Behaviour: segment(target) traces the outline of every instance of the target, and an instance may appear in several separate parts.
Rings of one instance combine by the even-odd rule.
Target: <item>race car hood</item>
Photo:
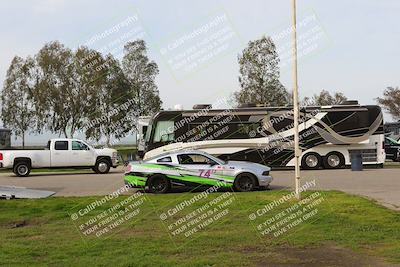
[[[233,167],[239,169],[247,169],[257,171],[255,172],[262,171],[270,171],[271,169],[270,167],[260,164],[251,162],[237,161],[228,161],[225,166],[229,167]]]

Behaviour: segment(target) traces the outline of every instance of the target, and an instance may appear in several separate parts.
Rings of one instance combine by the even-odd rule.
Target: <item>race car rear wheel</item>
[[[256,186],[256,180],[254,176],[252,174],[248,173],[242,173],[237,176],[234,182],[234,188],[236,191],[243,192],[248,192],[254,190],[254,189]]]
[[[170,182],[165,176],[160,174],[157,174],[150,177],[147,184],[150,192],[153,193],[159,194],[163,193],[167,193],[170,190],[171,186]]]

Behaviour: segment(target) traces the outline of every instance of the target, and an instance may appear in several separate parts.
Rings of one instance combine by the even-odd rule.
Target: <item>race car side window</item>
[[[172,162],[172,161],[171,157],[167,156],[169,157],[164,157],[157,160],[157,162],[165,163],[166,162]]]
[[[180,164],[202,165],[206,165],[204,164],[211,165],[216,165],[217,163],[213,160],[203,155],[197,154],[181,154],[177,156],[177,157]]]

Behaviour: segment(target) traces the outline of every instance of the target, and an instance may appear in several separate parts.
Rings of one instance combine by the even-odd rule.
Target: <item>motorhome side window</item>
[[[55,144],[55,150],[68,150],[68,141],[56,141]]]
[[[174,121],[158,121],[156,125],[154,136],[153,138],[153,142],[163,142],[174,141]]]

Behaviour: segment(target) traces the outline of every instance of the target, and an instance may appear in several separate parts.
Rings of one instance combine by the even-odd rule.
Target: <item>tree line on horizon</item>
[[[11,128],[15,135],[21,137],[23,146],[25,142],[25,134],[29,132],[41,133],[46,131],[66,137],[73,138],[78,131],[83,131],[87,139],[93,139],[97,141],[104,137],[108,146],[112,137],[119,139],[134,129],[136,125],[135,117],[152,114],[160,109],[162,104],[155,81],[156,76],[159,72],[157,64],[148,58],[146,45],[143,40],[125,43],[123,56],[121,62],[114,58],[111,54],[103,55],[99,51],[82,46],[73,51],[57,41],[51,42],[44,45],[36,55],[23,58],[18,56],[14,57],[7,72],[1,97],[1,115],[4,126]],[[114,112],[122,108],[125,112]]]
[[[76,132],[82,130],[86,138],[98,141],[105,136],[107,146],[112,137],[118,139],[124,137],[136,127],[136,118],[140,116],[151,115],[160,110],[162,105],[155,79],[159,72],[157,63],[148,58],[146,44],[142,39],[126,43],[121,63],[110,54],[104,55],[93,49],[82,46],[73,51],[57,41],[45,44],[36,55],[22,58],[18,56],[14,57],[7,72],[1,97],[1,116],[4,126],[11,128],[15,135],[21,137],[24,145],[25,134],[29,132],[41,133],[46,131],[72,138]],[[280,81],[279,57],[273,39],[264,36],[258,40],[250,41],[238,56],[240,90],[232,94],[236,106],[252,103],[270,106],[286,106],[292,103],[291,94]],[[387,87],[382,98],[375,99],[396,119],[400,119],[400,88]],[[333,105],[348,100],[342,92],[331,93],[325,89],[319,93],[305,98],[301,101],[311,105]]]
[[[237,105],[241,105],[251,103],[258,104],[262,104],[266,106],[283,106],[292,104],[291,92],[284,87],[280,81],[279,57],[273,40],[269,37],[263,36],[262,38],[249,42],[247,47],[238,55],[239,69],[239,81],[241,89],[234,93],[234,99]],[[383,93],[383,97],[379,97],[375,99],[395,120],[400,120],[400,87],[387,87]],[[315,94],[310,97],[305,97],[299,102],[319,106],[339,104],[349,99],[343,93],[337,91],[331,94],[328,90],[322,90],[317,94]]]

